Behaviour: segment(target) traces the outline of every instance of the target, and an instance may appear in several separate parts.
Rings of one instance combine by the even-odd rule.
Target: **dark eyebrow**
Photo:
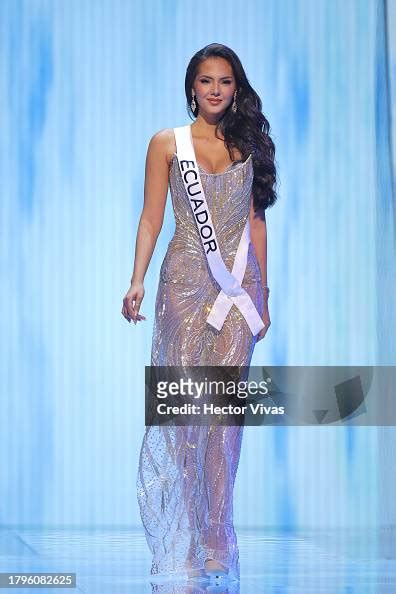
[[[203,77],[204,77],[212,79],[214,77],[209,76],[205,74],[201,74],[198,76]],[[220,77],[220,79],[232,78],[233,75],[230,75],[226,76]]]

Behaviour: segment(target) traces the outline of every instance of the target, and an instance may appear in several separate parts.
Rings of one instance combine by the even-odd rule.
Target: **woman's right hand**
[[[121,312],[122,314],[127,320],[129,323],[133,319],[135,326],[137,321],[146,320],[145,316],[139,313],[140,306],[144,296],[145,292],[144,288],[143,283],[139,283],[133,282],[130,287],[123,300],[123,306]]]

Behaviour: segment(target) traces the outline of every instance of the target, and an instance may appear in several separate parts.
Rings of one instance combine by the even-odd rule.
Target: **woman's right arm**
[[[144,196],[144,203],[138,227],[136,240],[134,264],[130,287],[123,300],[122,313],[129,323],[133,319],[135,323],[147,318],[138,312],[144,296],[144,278],[152,256],[163,222],[169,179],[169,168],[167,160],[167,151],[172,130],[165,129],[156,133],[151,139],[148,146],[145,169]]]

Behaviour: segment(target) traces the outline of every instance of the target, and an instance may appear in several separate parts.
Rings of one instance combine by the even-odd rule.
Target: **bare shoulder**
[[[155,153],[156,156],[164,158],[169,165],[175,151],[175,145],[174,132],[172,128],[165,128],[167,129],[162,129],[157,132],[151,137],[149,145],[149,150]]]

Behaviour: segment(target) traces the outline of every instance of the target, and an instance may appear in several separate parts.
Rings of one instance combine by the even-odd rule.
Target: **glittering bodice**
[[[213,174],[207,173],[198,164],[202,184],[220,248],[220,252],[228,270],[231,271],[237,249],[246,221],[249,216],[251,189],[254,175],[252,159],[250,154],[246,161],[232,163],[224,172]],[[161,270],[160,279],[165,281],[182,283],[184,278],[187,283],[198,284],[208,280],[208,275],[214,283],[193,215],[185,190],[176,154],[174,154],[170,163],[169,176],[169,183],[176,224],[175,233],[169,244]],[[250,242],[247,266],[242,286],[260,282],[260,271],[253,246]]]

